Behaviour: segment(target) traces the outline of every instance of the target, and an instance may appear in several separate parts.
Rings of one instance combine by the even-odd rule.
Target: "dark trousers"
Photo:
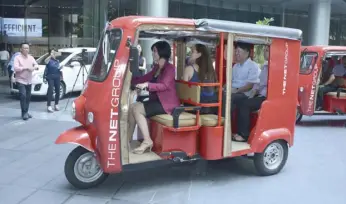
[[[231,98],[231,112],[233,112],[238,105],[239,104],[244,100],[248,99],[248,97],[243,93],[232,93]],[[225,117],[225,113],[226,99],[226,94],[227,93],[223,92],[222,101],[222,116]]]
[[[323,105],[323,98],[325,94],[329,92],[333,92],[337,91],[338,87],[333,85],[326,85],[326,86],[319,88],[318,91],[316,106],[318,108],[322,107]]]
[[[245,100],[242,101],[242,103],[239,103],[237,109],[237,133],[245,139],[249,139],[248,138],[250,134],[250,125],[251,121],[250,120],[250,116],[251,112],[255,111],[260,109],[261,105],[266,98],[264,97],[256,97],[252,98],[249,98]]]
[[[32,85],[30,84],[27,85],[20,83],[17,82],[17,84],[19,92],[20,100],[20,104],[21,108],[22,116],[24,116],[24,114],[28,113],[29,107],[31,96],[31,89]]]
[[[12,68],[13,67],[9,65],[8,67],[9,79],[10,86],[12,89],[12,85],[11,78],[13,73],[15,73],[11,70]]]
[[[6,73],[7,69],[6,71],[7,65],[7,60],[0,60],[1,75],[4,76],[6,76]]]
[[[60,92],[60,77],[55,77],[47,79],[48,83],[47,102],[47,106],[50,106],[53,96],[53,87],[55,91],[55,105],[57,105],[59,104]]]

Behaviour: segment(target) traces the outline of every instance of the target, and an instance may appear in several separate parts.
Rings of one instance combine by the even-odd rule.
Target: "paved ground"
[[[78,190],[71,187],[65,178],[63,168],[66,157],[74,146],[68,145],[55,145],[54,140],[61,132],[77,124],[70,119],[68,111],[51,114],[45,113],[45,102],[38,100],[32,102],[31,108],[34,118],[26,122],[21,121],[19,117],[19,102],[0,94],[0,204],[7,204],[79,204],[140,204],[144,203],[157,204],[175,204],[232,203],[251,204],[255,202],[259,204],[303,204],[307,203],[320,204],[332,203],[337,204],[346,204],[346,161],[344,151],[346,140],[346,130],[343,126],[346,122],[346,117],[315,117],[309,120],[303,119],[304,124],[296,127],[295,147],[291,149],[287,165],[280,174],[269,177],[259,177],[254,175],[251,161],[244,159],[236,159],[224,161],[209,162],[206,176],[199,176],[196,163],[189,163],[110,176],[106,182],[97,188],[88,190]],[[324,119],[338,119],[329,123]]]

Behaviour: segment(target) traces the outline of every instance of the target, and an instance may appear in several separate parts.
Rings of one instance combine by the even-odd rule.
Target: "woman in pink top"
[[[152,71],[141,77],[136,77],[132,79],[132,84],[141,89],[147,88],[149,91],[149,100],[144,102],[136,102],[130,106],[129,115],[129,135],[132,136],[136,125],[137,124],[143,134],[144,140],[140,146],[132,151],[137,154],[143,154],[148,148],[150,152],[154,142],[151,140],[148,126],[147,119],[153,116],[163,114],[171,114],[174,108],[180,105],[179,99],[176,92],[175,81],[175,67],[168,62],[171,55],[171,47],[166,41],[159,41],[152,45],[151,47],[154,64]]]

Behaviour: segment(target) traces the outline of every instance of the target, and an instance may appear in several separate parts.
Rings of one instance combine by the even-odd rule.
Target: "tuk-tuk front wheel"
[[[259,153],[255,154],[254,159],[254,161],[255,167],[259,175],[264,176],[268,176],[276,174],[281,171],[281,170],[284,166],[287,160],[288,156],[288,146],[286,142],[281,140],[279,140],[271,143],[267,146],[263,152],[264,153]]]
[[[104,182],[108,175],[109,174],[104,173],[100,167],[95,157],[94,153],[91,152],[80,146],[76,147],[69,155],[66,160],[65,165],[65,175],[68,181],[75,187],[81,189],[85,189],[94,187]]]

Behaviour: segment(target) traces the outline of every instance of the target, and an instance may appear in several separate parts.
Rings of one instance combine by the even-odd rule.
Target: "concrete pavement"
[[[323,117],[303,118],[303,124],[296,127],[295,146],[291,149],[286,166],[280,174],[268,177],[259,177],[255,175],[253,166],[250,160],[240,158],[229,160],[208,162],[207,175],[203,176],[199,174],[198,163],[187,163],[131,172],[110,176],[105,183],[97,188],[86,190],[77,190],[70,186],[63,173],[64,163],[67,156],[74,147],[73,145],[55,145],[54,141],[61,132],[78,124],[69,117],[69,110],[49,114],[45,112],[45,102],[41,100],[34,100],[31,104],[31,112],[35,118],[25,122],[20,119],[19,102],[11,98],[0,99],[0,204],[108,204],[187,204],[232,203],[251,204],[255,202],[259,204],[303,204],[307,203],[322,204],[328,203],[339,204],[346,204],[346,195],[344,191],[346,184],[346,159],[344,152],[346,141],[345,117]],[[327,122],[322,119],[338,119],[334,122]],[[62,106],[66,103],[66,99],[61,102]]]

